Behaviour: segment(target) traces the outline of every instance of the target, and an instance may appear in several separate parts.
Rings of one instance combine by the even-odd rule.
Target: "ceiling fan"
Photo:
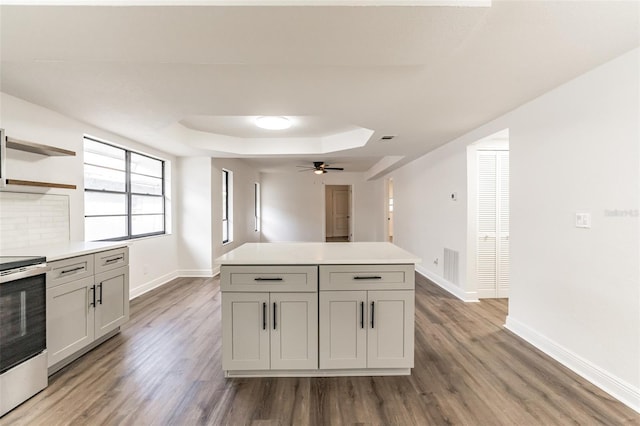
[[[329,167],[330,165],[320,161],[316,162],[313,162],[313,166],[312,167],[308,166],[296,166],[304,169],[300,170],[301,171],[312,171],[316,174],[320,175],[326,173],[330,170],[342,171],[345,168],[337,167]]]

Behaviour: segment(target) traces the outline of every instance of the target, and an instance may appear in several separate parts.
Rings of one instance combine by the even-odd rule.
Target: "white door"
[[[319,291],[320,325],[320,369],[352,369],[367,368],[366,346],[368,322],[367,317],[367,291]]]
[[[129,317],[129,273],[128,266],[127,266],[95,275],[96,293],[95,326],[95,337],[96,339],[108,333],[128,321]]]
[[[271,370],[318,369],[318,304],[317,293],[270,293],[271,313]]]
[[[414,368],[414,291],[368,291],[368,311],[367,362],[367,368]]]
[[[46,290],[47,306],[46,314],[47,322],[46,326],[47,336],[48,364],[49,367],[88,345],[94,340],[94,325],[93,290],[94,276],[59,285]]]
[[[477,252],[477,271],[478,293],[480,298],[508,297],[509,285],[509,151],[478,151],[478,229]]]
[[[224,292],[222,296],[223,351],[222,365],[224,370],[268,370],[270,365],[269,360],[270,355],[269,346],[270,323],[269,318],[270,311],[269,300],[269,293],[232,293]]]
[[[350,198],[348,189],[337,189],[333,191],[333,237],[345,237],[349,236],[350,208]]]

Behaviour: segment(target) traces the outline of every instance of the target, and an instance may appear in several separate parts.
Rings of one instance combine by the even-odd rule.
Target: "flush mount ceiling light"
[[[272,130],[282,130],[290,128],[291,124],[290,120],[285,117],[279,116],[260,116],[255,119],[255,125],[263,129]]]

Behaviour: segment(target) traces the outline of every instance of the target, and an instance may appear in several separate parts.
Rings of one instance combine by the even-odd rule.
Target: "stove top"
[[[17,268],[40,264],[46,262],[46,257],[40,256],[0,256],[0,271],[4,271]]]

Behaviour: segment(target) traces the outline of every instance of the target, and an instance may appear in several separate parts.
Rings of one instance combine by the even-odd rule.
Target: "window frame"
[[[230,207],[230,190],[231,192],[230,177],[232,176],[232,172],[226,169],[222,169],[222,207],[223,205],[222,214],[222,245],[232,242],[231,228]],[[225,237],[225,230],[226,232],[226,240]]]
[[[254,182],[254,232],[260,232],[260,213],[261,205],[260,182]]]
[[[132,150],[85,135],[82,140],[88,140],[96,143],[100,143],[110,147],[124,151],[125,155],[125,191],[103,190],[84,188],[84,193],[90,192],[104,194],[113,194],[124,195],[126,200],[125,214],[112,214],[84,215],[85,220],[92,217],[117,217],[126,216],[126,221],[127,235],[123,236],[90,241],[118,241],[131,240],[153,236],[166,235],[167,226],[166,197],[166,161],[150,155],[137,151]],[[132,234],[133,216],[157,216],[162,215],[162,230],[143,234]],[[133,173],[131,170],[131,155],[133,154],[148,158],[160,162],[161,168],[161,177],[140,173]],[[156,179],[161,179],[161,194],[152,194],[136,192],[132,191],[131,174],[149,177]],[[140,213],[136,214],[132,213],[133,196],[139,196],[160,198],[162,202],[162,213]],[[95,167],[109,168],[103,166],[86,163],[83,158],[83,166],[88,164]]]

